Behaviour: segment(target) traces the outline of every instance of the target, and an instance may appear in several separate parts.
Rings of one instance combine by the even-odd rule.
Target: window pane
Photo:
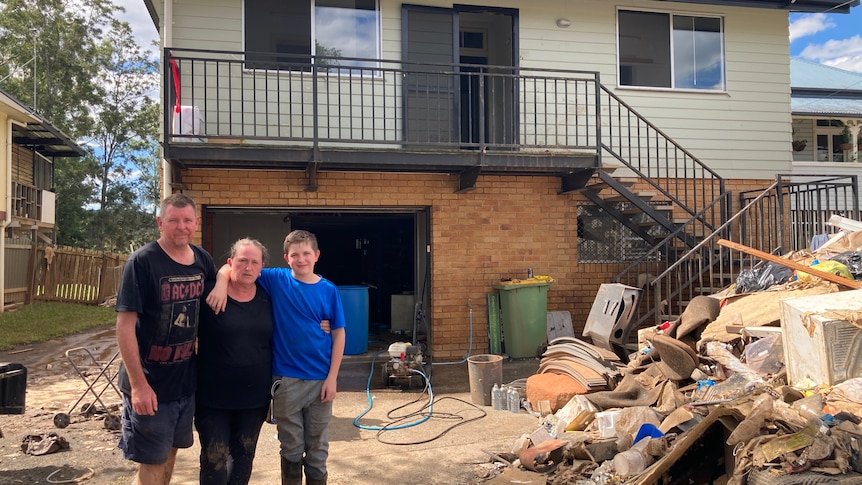
[[[669,15],[662,13],[619,11],[619,62],[620,66],[619,85],[665,87],[671,87],[670,40]]]
[[[832,135],[831,139],[832,147],[832,162],[845,162],[845,151],[841,149],[842,137],[839,133],[838,135]]]
[[[333,57],[346,57],[375,59],[379,57],[378,46],[378,17],[376,9],[376,0],[317,0],[315,8],[315,52],[316,56]],[[341,66],[370,66],[375,64],[370,62],[348,61],[334,61],[321,59],[323,64],[336,63]]]
[[[829,135],[821,134],[817,134],[817,161],[830,161],[830,152]]]
[[[250,68],[275,68],[272,64],[275,60],[280,62],[310,64],[311,42],[311,1],[295,1],[285,2],[277,0],[245,0],[245,48],[246,52],[267,53],[271,55],[248,55],[246,59]],[[283,54],[282,56],[273,56],[272,53]]]
[[[724,89],[721,25],[721,20],[717,18],[708,18],[685,16],[673,16],[674,82],[674,87],[679,88],[720,90]]]

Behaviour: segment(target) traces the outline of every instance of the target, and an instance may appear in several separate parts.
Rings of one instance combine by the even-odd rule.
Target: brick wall
[[[429,324],[432,330],[433,354],[438,361],[462,357],[468,352],[470,310],[468,302],[472,305],[473,335],[473,354],[488,351],[486,295],[500,278],[524,278],[529,267],[538,275],[550,275],[557,280],[548,290],[548,310],[571,309],[591,298],[583,288],[576,257],[576,213],[579,194],[558,195],[560,181],[558,177],[481,176],[474,191],[456,194],[457,177],[438,174],[318,173],[318,192],[305,192],[306,179],[303,172],[216,170],[193,169],[183,172],[184,191],[201,205],[321,207],[429,207],[432,252]],[[587,276],[591,284],[598,285],[599,276]]]
[[[585,200],[581,194],[558,194],[560,178],[538,176],[480,176],[473,191],[456,194],[457,177],[441,174],[406,174],[319,172],[317,192],[307,192],[305,174],[301,172],[256,170],[190,169],[183,172],[184,191],[202,206],[212,205],[244,207],[347,207],[366,208],[428,207],[430,211],[432,257],[430,282],[431,308],[427,314],[432,333],[433,355],[439,361],[461,358],[468,353],[470,309],[472,305],[473,354],[488,352],[486,295],[501,278],[524,278],[529,267],[538,275],[551,275],[556,281],[548,290],[548,310],[569,310],[576,333],[580,334],[600,284],[610,282],[612,277],[624,268],[624,264],[577,264],[576,206]],[[747,188],[758,186],[747,181],[737,184]],[[203,232],[211,235],[211,228],[204,227]]]

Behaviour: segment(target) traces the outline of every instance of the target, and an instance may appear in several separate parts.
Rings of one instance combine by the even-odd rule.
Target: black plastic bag
[[[781,284],[787,282],[793,274],[793,270],[787,267],[774,263],[770,262],[765,265],[752,270],[742,270],[737,278],[735,291],[737,294],[761,291],[777,284]]]
[[[856,251],[846,251],[838,254],[829,259],[836,261],[845,265],[853,276],[855,280],[862,280],[862,252]]]

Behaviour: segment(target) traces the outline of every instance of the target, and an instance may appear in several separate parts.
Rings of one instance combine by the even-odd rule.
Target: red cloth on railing
[[[169,62],[171,69],[172,76],[174,85],[175,97],[176,95],[174,111],[177,115],[180,111],[181,102],[180,104],[180,74],[179,67],[175,59],[171,59]]]

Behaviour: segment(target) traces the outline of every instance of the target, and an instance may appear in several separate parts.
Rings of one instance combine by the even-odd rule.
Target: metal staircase
[[[774,184],[762,191],[738,193],[737,210],[732,216],[733,200],[723,178],[678,144],[605,87],[601,85],[602,127],[601,147],[603,159],[611,158],[612,164],[604,163],[581,191],[588,199],[617,220],[651,247],[612,279],[616,282],[643,288],[636,326],[648,326],[675,319],[694,296],[715,293],[733,283],[741,271],[752,268],[757,262],[748,255],[719,246],[718,239],[729,239],[758,250],[775,254],[807,248],[813,235],[827,233],[826,221],[836,212],[852,219],[859,219],[857,176],[832,177],[797,175],[777,175]]]

